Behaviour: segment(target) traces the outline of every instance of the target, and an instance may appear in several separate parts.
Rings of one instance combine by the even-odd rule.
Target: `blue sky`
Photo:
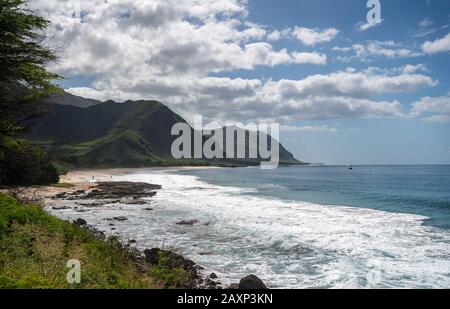
[[[298,156],[310,162],[325,162],[329,164],[345,164],[351,162],[358,164],[430,164],[435,163],[450,164],[450,123],[431,123],[418,120],[380,119],[365,120],[334,120],[320,123],[339,128],[338,132],[323,132],[295,133],[283,132],[281,137],[285,144]],[[347,46],[351,42],[357,42],[369,40],[392,40],[413,46],[419,46],[424,42],[424,37],[413,37],[420,29],[419,23],[426,19],[432,21],[435,27],[450,25],[450,2],[445,0],[426,1],[422,0],[409,0],[381,1],[383,24],[364,32],[355,31],[355,24],[364,19],[368,11],[365,1],[357,0],[336,1],[330,0],[306,1],[284,0],[282,6],[278,1],[263,0],[251,2],[250,16],[253,21],[271,26],[275,29],[301,25],[310,28],[323,28],[332,27],[340,29],[341,33],[337,39],[320,47],[329,52],[335,46]],[[409,105],[423,96],[441,96],[450,91],[450,54],[443,54],[420,57],[416,59],[386,59],[379,56],[371,65],[389,67],[422,63],[426,65],[434,78],[441,82],[438,86],[408,94],[397,96],[405,105]],[[309,74],[328,73],[350,66],[364,68],[369,65],[356,60],[350,63],[334,62],[324,67],[313,66],[303,67],[298,66],[280,67],[275,70],[247,71],[248,77],[258,77],[271,76],[275,79],[282,78],[303,78]],[[450,28],[443,28],[425,37],[426,40],[440,38],[449,32]],[[294,49],[299,42],[280,42],[280,47],[287,46]],[[296,125],[317,125],[317,122],[300,122]]]
[[[210,120],[236,120],[244,123],[261,120],[277,121],[282,124],[281,142],[303,161],[334,164],[450,164],[450,79],[450,0],[381,0],[382,24],[362,30],[368,10],[365,0],[252,0],[248,1],[230,0],[206,1],[188,0],[184,3],[158,0],[141,1],[81,2],[78,7],[83,13],[77,17],[69,12],[78,9],[59,0],[49,8],[47,0],[34,0],[34,7],[53,22],[52,37],[66,49],[62,61],[50,67],[68,78],[60,84],[72,93],[104,100],[157,99],[189,119],[191,114],[201,113]]]

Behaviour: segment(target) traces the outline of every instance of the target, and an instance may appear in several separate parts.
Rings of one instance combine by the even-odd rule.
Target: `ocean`
[[[257,168],[213,168],[203,169],[133,170],[123,176],[114,176],[114,180],[143,181],[162,185],[163,189],[151,201],[152,211],[145,211],[149,206],[138,206],[115,204],[89,209],[81,213],[74,208],[61,211],[48,210],[65,219],[83,218],[108,234],[136,240],[140,249],[158,247],[175,249],[205,268],[205,272],[215,272],[224,283],[237,282],[245,275],[256,274],[272,288],[450,288],[450,166],[356,166],[351,170],[344,166],[320,167],[281,167],[275,170],[261,170]],[[114,232],[106,219],[114,216],[126,216],[129,221],[117,222]],[[178,220],[199,220],[195,226],[177,226]]]

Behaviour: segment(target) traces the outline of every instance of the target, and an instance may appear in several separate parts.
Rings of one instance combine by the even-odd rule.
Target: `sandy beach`
[[[359,181],[349,178],[348,169],[336,167],[322,168],[292,168],[263,173],[258,169],[182,169],[178,168],[85,170],[74,171],[61,178],[61,188],[46,188],[48,196],[45,210],[63,220],[74,221],[81,219],[108,236],[117,236],[126,243],[130,241],[141,251],[151,248],[173,249],[205,268],[205,274],[216,273],[223,284],[235,283],[248,274],[255,274],[273,288],[342,288],[398,286],[404,288],[416,287],[425,288],[447,286],[449,231],[425,225],[428,216],[400,211],[386,211],[364,207],[346,206],[346,202],[332,205],[304,201],[304,191],[295,191],[300,182],[303,188],[311,188],[322,173],[326,183],[335,178],[341,189],[343,179],[350,183]],[[162,185],[144,193],[132,187],[140,185]],[[397,277],[407,275],[418,280],[398,282]],[[95,192],[102,183],[111,183],[105,192]],[[381,258],[385,263],[373,266],[373,261]],[[316,189],[322,194],[323,183],[317,183]],[[368,172],[360,177],[371,175],[373,168],[367,167]],[[370,200],[363,199],[361,205],[369,206]],[[429,243],[429,237],[440,240]],[[376,167],[384,175],[386,170]],[[51,198],[56,194],[63,194],[58,198]],[[424,249],[433,254],[426,255]]]

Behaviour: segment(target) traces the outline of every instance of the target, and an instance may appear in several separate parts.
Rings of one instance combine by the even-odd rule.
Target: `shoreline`
[[[89,170],[74,170],[61,177],[59,186],[51,186],[41,187],[44,199],[45,210],[52,215],[64,220],[54,212],[48,211],[48,209],[63,210],[68,206],[61,206],[60,202],[69,201],[76,201],[80,206],[89,207],[101,207],[110,203],[115,204],[123,204],[133,206],[150,206],[152,199],[162,187],[156,184],[145,183],[145,187],[149,186],[151,188],[143,194],[138,190],[144,183],[117,180],[117,178],[139,172],[152,172],[187,169],[215,169],[220,167],[158,167],[154,168],[125,168]],[[131,245],[140,253],[141,257],[150,261],[154,260],[154,256],[161,253],[174,259],[178,265],[185,265],[187,273],[192,273],[192,279],[189,283],[188,289],[240,289],[241,283],[255,289],[266,289],[265,285],[258,277],[251,275],[242,278],[240,283],[227,282],[228,284],[223,283],[220,277],[213,272],[208,274],[202,266],[191,260],[182,254],[178,253],[176,249],[161,247],[142,249],[137,247],[138,241],[131,239],[119,239],[123,246]],[[86,222],[80,214],[80,218],[72,222],[81,221],[86,228],[95,234],[106,236],[104,231],[90,222]],[[128,221],[125,216],[110,218],[112,229],[120,233],[119,228],[114,227],[115,222]],[[175,224],[182,226],[190,226],[196,224],[197,220],[181,220]],[[122,188],[116,188],[117,184],[126,186]],[[79,203],[85,199],[88,203]],[[153,211],[150,207],[146,210]],[[103,193],[106,189],[106,194]]]
[[[154,198],[148,200],[150,204],[132,205],[125,203],[98,203],[91,201],[69,199],[61,204],[64,208],[54,210],[46,206],[47,212],[70,223],[82,217],[108,236],[118,236],[126,242],[133,240],[133,247],[139,248],[141,253],[148,248],[173,249],[204,267],[202,274],[216,273],[222,283],[226,284],[237,282],[249,273],[254,273],[270,283],[271,288],[307,288],[378,287],[384,284],[407,288],[414,286],[423,287],[443,286],[433,278],[448,279],[438,270],[430,270],[429,264],[448,265],[443,256],[427,256],[425,269],[431,271],[425,276],[417,272],[414,266],[425,261],[421,251],[425,243],[432,252],[447,252],[444,242],[450,237],[448,231],[434,228],[423,224],[424,216],[413,214],[339,205],[319,204],[273,198],[266,195],[257,195],[240,185],[230,186],[198,177],[204,174],[228,174],[233,171],[225,170],[184,173],[158,169],[111,169],[73,171],[61,180],[76,183],[70,188],[49,188],[53,193],[64,191],[71,192],[83,186],[92,187],[103,181],[112,181],[155,183],[164,186]],[[353,279],[366,280],[366,274],[372,271],[371,263],[378,258],[380,251],[386,252],[386,263],[380,266],[386,277],[381,283],[368,281],[357,285]],[[393,281],[396,276],[405,274],[424,279],[417,283]],[[356,261],[357,267],[348,271],[348,260]],[[430,243],[426,242],[428,236],[437,237],[443,240]],[[343,277],[333,282],[336,271]],[[333,269],[337,261],[342,268]],[[405,245],[413,250],[405,250]],[[93,175],[96,182],[91,182]]]

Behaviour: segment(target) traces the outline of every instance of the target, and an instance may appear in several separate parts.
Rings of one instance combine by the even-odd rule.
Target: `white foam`
[[[159,247],[164,246],[177,248],[208,270],[216,272],[225,282],[234,282],[251,273],[258,275],[272,287],[301,288],[450,288],[450,235],[449,231],[421,225],[425,217],[408,214],[389,213],[375,210],[340,206],[329,206],[248,195],[248,189],[212,185],[201,181],[195,176],[171,174],[160,170],[117,177],[114,180],[139,181],[160,184],[164,187],[152,201],[151,207],[156,210],[150,212],[144,210],[145,206],[115,205],[92,209],[84,213],[78,213],[73,210],[59,211],[53,213],[68,219],[84,218],[91,224],[97,225],[106,232],[114,234],[106,218],[117,216],[128,216],[128,221],[115,223],[119,235],[126,239],[136,239],[141,248]],[[177,226],[176,221],[197,218],[200,223],[193,227]]]

